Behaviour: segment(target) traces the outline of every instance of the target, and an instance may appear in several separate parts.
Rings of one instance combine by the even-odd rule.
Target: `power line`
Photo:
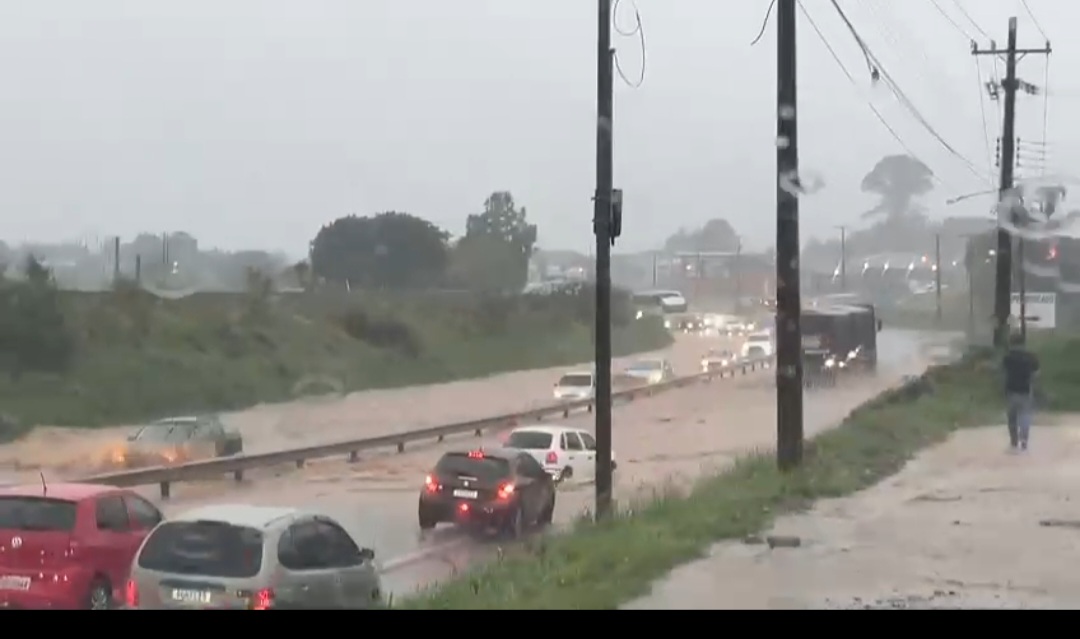
[[[847,78],[853,85],[858,86],[857,82],[808,11],[801,0],[797,0],[797,4],[807,21],[832,57]],[[918,159],[917,155],[911,149],[903,140],[896,131],[886,120],[873,103],[867,100],[867,105],[876,117],[907,154]]]
[[[1044,39],[1049,40],[1049,38],[1044,30],[1041,26],[1039,21],[1030,7],[1027,0],[1020,0],[1022,7],[1031,19],[1034,25],[1043,37]]]
[[[1050,58],[1048,55],[1044,67],[1043,105],[1042,140],[1044,147],[1048,142],[1048,122],[1049,90],[1049,76]],[[1041,169],[1040,175],[1045,175],[1045,164]]]
[[[961,161],[967,170],[982,181],[988,181],[988,176],[981,174],[975,164],[949,144],[919,111],[883,66],[879,58],[875,56],[858,32],[836,0],[830,0],[833,7],[840,16],[863,52],[864,56],[871,67],[871,73],[872,79],[882,79],[893,94],[905,107],[914,118],[952,155]]]
[[[937,0],[930,0],[931,3],[941,16],[945,18],[957,31],[964,35],[966,39],[970,40],[974,39],[970,36],[969,32],[962,28],[941,6]]]
[[[971,25],[984,37],[991,40],[993,39],[971,16],[964,8],[959,0],[952,0],[952,3]]]
[[[620,78],[631,88],[638,88],[642,86],[645,78],[647,62],[647,52],[645,34],[639,10],[634,0],[630,0],[634,16],[634,26],[628,30],[619,29],[617,20],[619,7],[621,0],[614,0],[612,7],[612,21],[614,31],[624,37],[632,37],[637,36],[639,41],[641,58],[641,68],[636,81],[631,81],[624,72],[617,51],[613,56],[615,69]]]
[[[771,0],[764,17],[759,32],[751,42],[750,45],[754,46],[760,41],[764,34],[776,3],[776,0]]]
[[[984,92],[985,88],[982,77],[981,67],[978,57],[975,57],[975,62],[978,83],[977,88],[980,101],[980,114],[982,122],[982,128],[988,164],[988,172],[993,173],[994,155],[991,149],[989,130],[986,114],[985,103],[986,102]]]

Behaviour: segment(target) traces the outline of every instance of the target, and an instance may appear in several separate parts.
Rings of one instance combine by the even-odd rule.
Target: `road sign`
[[[1026,292],[1024,310],[1027,329],[1052,329],[1056,327],[1056,293],[1036,292]],[[1021,314],[1020,293],[1011,293],[1011,316],[1017,321]]]

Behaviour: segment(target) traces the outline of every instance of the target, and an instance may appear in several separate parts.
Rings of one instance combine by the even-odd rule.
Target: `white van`
[[[761,331],[749,334],[742,347],[741,354],[742,358],[772,357],[775,353],[775,346],[772,333],[767,331]]]
[[[576,400],[591,399],[595,397],[595,374],[591,371],[572,371],[564,374],[554,385],[553,395],[556,400],[574,401]]]

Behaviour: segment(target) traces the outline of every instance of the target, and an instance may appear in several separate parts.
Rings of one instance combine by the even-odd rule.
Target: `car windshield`
[[[482,481],[496,481],[509,476],[510,468],[507,460],[495,457],[476,457],[463,453],[448,453],[441,458],[436,467],[436,473],[442,476],[465,476],[474,477]]]
[[[548,432],[538,431],[513,431],[507,441],[506,446],[513,448],[525,450],[546,450],[550,448],[553,440],[553,434]]]
[[[182,442],[190,439],[190,433],[195,423],[188,421],[162,421],[150,424],[144,427],[135,435],[134,440],[138,441],[153,442]]]
[[[44,497],[0,496],[0,530],[69,532],[75,528],[77,507],[74,502]]]
[[[138,566],[144,569],[167,573],[222,578],[249,578],[258,575],[262,567],[263,533],[254,528],[213,521],[178,521],[164,523],[151,533],[138,557]]]
[[[563,387],[587,388],[592,386],[592,376],[587,374],[568,374],[561,377],[558,383],[558,386]]]

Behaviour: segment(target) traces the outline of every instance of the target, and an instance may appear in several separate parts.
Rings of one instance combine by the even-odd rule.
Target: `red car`
[[[110,609],[123,600],[125,586],[133,559],[144,538],[164,517],[151,502],[132,491],[109,486],[70,484],[32,484],[0,488],[0,608],[47,609]]]

